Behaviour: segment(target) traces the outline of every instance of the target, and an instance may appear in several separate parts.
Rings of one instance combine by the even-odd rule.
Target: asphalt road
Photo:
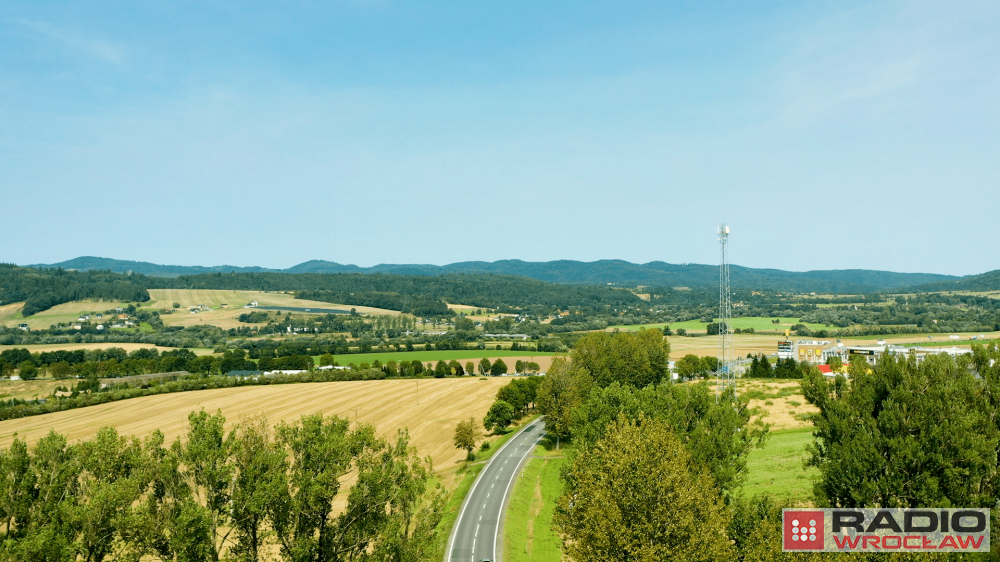
[[[487,466],[482,470],[467,497],[458,518],[446,554],[445,562],[479,562],[483,560],[500,561],[502,536],[501,524],[505,506],[512,487],[512,483],[524,461],[544,434],[544,422],[539,420],[533,423],[511,438],[492,458]]]

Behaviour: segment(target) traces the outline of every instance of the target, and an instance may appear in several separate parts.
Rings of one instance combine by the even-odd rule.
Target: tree
[[[508,368],[505,362],[501,358],[497,358],[490,368],[489,372],[491,376],[501,376],[507,374]]]
[[[235,543],[230,549],[230,554],[234,559],[249,562],[258,562],[261,558],[261,553],[268,532],[265,523],[270,505],[280,499],[284,483],[280,477],[287,469],[286,453],[278,444],[271,440],[269,427],[265,418],[259,417],[242,423],[231,433],[229,438],[233,445],[233,465],[236,475],[232,485],[232,523],[235,534]]]
[[[687,379],[699,376],[704,373],[704,364],[698,356],[693,354],[689,354],[679,359],[675,363],[675,369],[678,376]]]
[[[484,420],[484,426],[486,430],[499,434],[511,424],[514,418],[515,412],[514,408],[508,403],[498,399],[490,408]]]
[[[471,375],[475,375],[476,371],[475,370],[475,364],[471,361],[467,361],[465,364],[464,370],[465,374]]]
[[[176,309],[180,307],[181,306],[180,303],[177,302],[173,302],[172,304],[172,308]]]
[[[572,423],[572,415],[574,411],[584,399],[593,384],[587,372],[583,369],[573,368],[571,364],[561,358],[556,358],[537,390],[537,402],[539,410],[546,416],[546,432],[556,437],[558,449],[559,441],[569,436]]]
[[[448,364],[450,371],[456,376],[464,376],[465,372],[460,362],[456,360],[451,360]]]
[[[830,356],[827,361],[827,363],[830,367],[833,372],[840,372],[843,367],[843,362],[839,357],[835,356]]]
[[[602,439],[610,425],[621,416],[634,421],[644,418],[667,421],[684,444],[696,464],[707,469],[721,491],[726,494],[739,486],[746,477],[747,458],[752,449],[762,447],[767,437],[767,427],[759,419],[751,423],[751,414],[747,402],[728,394],[717,400],[714,392],[706,385],[682,385],[666,383],[637,390],[630,386],[615,383],[605,388],[595,388],[573,412],[571,430],[575,443],[580,447],[591,447]]]
[[[225,418],[220,410],[213,416],[202,410],[198,412],[193,412],[188,416],[189,428],[186,442],[182,444],[179,439],[172,445],[172,450],[184,464],[183,476],[210,518],[210,535],[213,539],[212,560],[219,560],[220,550],[226,543],[231,530],[229,525],[230,519],[231,482],[234,474],[234,468],[230,459],[233,443],[232,437],[227,438],[224,429]]]
[[[659,330],[644,330],[639,332],[592,332],[578,340],[571,354],[574,364],[588,371],[598,386],[607,386],[615,381],[641,388],[669,378],[669,343]]]
[[[684,446],[666,422],[642,419],[632,421],[622,417],[613,423],[602,440],[593,446],[580,450],[564,474],[565,486],[557,504],[553,525],[569,539],[564,542],[565,553],[576,562],[605,562],[647,560],[714,561],[730,559],[731,550],[726,532],[727,513],[721,497],[710,476],[693,462]]]
[[[489,375],[491,370],[491,365],[490,361],[486,358],[482,358],[478,365],[479,375],[484,376]]]
[[[72,371],[71,365],[65,361],[60,361],[50,365],[49,369],[52,376],[57,379],[63,379],[68,378]]]
[[[19,376],[23,380],[32,380],[37,379],[38,369],[34,362],[30,361],[24,361],[18,365]]]
[[[372,426],[362,425],[353,432],[349,431],[349,421],[335,416],[325,417],[318,414],[303,416],[298,424],[290,425],[283,422],[277,426],[277,440],[292,456],[290,471],[279,475],[283,481],[277,498],[268,505],[268,516],[284,557],[289,561],[316,560],[323,545],[332,540],[333,522],[330,515],[333,503],[340,490],[340,479],[350,472],[353,457],[375,438]]]
[[[329,353],[325,353],[320,356],[319,361],[319,366],[332,366],[336,364],[335,356]]]
[[[473,452],[480,435],[479,427],[474,418],[468,420],[459,422],[456,427],[454,439],[455,447],[461,449],[467,450],[467,460],[470,461],[475,459]]]
[[[523,373],[525,369],[524,365],[524,361],[520,360],[516,360],[515,365],[515,374],[519,374]]]
[[[447,363],[441,359],[436,365],[434,369],[434,378],[442,378],[446,376],[450,375],[450,370]]]
[[[850,384],[840,375],[830,382],[816,370],[806,374],[801,385],[806,399],[821,410],[816,419],[810,464],[819,468],[820,478],[814,490],[822,505],[845,507],[928,507],[949,506],[992,507],[1000,489],[997,459],[1000,452],[1000,428],[996,417],[1000,400],[1000,349],[974,346],[972,359],[935,355],[918,362],[914,357],[897,357],[884,353],[872,369],[862,360],[849,365]]]

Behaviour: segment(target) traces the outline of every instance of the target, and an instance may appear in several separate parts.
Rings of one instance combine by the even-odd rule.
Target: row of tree
[[[420,560],[430,551],[443,506],[443,492],[431,484],[431,460],[418,458],[404,429],[392,439],[379,438],[371,424],[350,428],[347,419],[314,415],[272,429],[263,418],[244,420],[227,434],[223,415],[192,411],[186,436],[167,446],[159,430],[144,440],[120,435],[112,428],[101,429],[93,440],[71,445],[63,435],[51,433],[32,446],[17,438],[8,450],[0,451],[0,517],[6,530],[0,551],[4,559],[29,561],[82,559],[87,561],[156,559],[184,561],[265,560],[274,549],[287,561],[356,560]],[[334,502],[348,473],[356,479],[343,510],[334,510]]]

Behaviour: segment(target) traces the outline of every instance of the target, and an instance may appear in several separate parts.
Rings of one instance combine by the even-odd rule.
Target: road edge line
[[[499,550],[500,556],[496,553],[498,552],[497,544],[503,524],[510,499],[509,495],[510,489],[514,481],[520,477],[520,472],[527,458],[537,445],[537,440],[521,458],[518,464],[515,468],[515,473],[509,482],[505,490],[504,496],[498,516],[498,521],[495,530],[493,545],[493,562],[502,562],[502,557],[503,553],[502,544]],[[539,421],[545,416],[541,416],[537,419]]]
[[[492,462],[514,439],[534,423],[541,419],[543,416],[537,416],[531,420],[515,434],[510,437],[504,445],[491,456],[490,460],[477,475],[476,479],[463,500],[459,515],[450,532],[449,538],[444,556],[444,562],[449,562],[455,536],[465,512],[468,503],[475,489],[487,468]]]

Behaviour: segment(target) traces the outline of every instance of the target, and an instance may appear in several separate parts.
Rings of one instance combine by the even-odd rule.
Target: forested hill
[[[23,301],[26,302],[21,312],[25,317],[56,305],[77,300],[93,299],[141,302],[149,301],[150,297],[147,290],[136,281],[143,276],[124,275],[105,271],[94,271],[84,272],[60,270],[41,270],[19,267],[9,264],[0,264],[0,305]]]
[[[131,272],[160,277],[174,277],[218,272],[231,273],[386,273],[415,276],[435,276],[451,273],[488,273],[524,277],[552,283],[578,285],[591,284],[595,285],[697,287],[715,286],[718,282],[718,269],[715,265],[654,263],[636,264],[621,260],[603,260],[592,262],[565,260],[545,262],[527,262],[519,260],[505,260],[493,262],[462,262],[442,266],[414,264],[382,264],[368,268],[317,260],[309,261],[284,270],[273,270],[257,267],[215,266],[174,266],[91,257],[83,257],[41,267],[60,267],[66,269],[106,269],[122,273]],[[904,273],[870,270],[826,270],[799,272],[731,266],[731,279],[733,287],[795,292],[826,292],[830,293],[871,292],[898,289],[931,283],[954,281],[959,277],[935,274]]]
[[[995,270],[989,272],[946,281],[918,285],[907,289],[907,292],[961,291],[993,291],[1000,290],[1000,270]]]

